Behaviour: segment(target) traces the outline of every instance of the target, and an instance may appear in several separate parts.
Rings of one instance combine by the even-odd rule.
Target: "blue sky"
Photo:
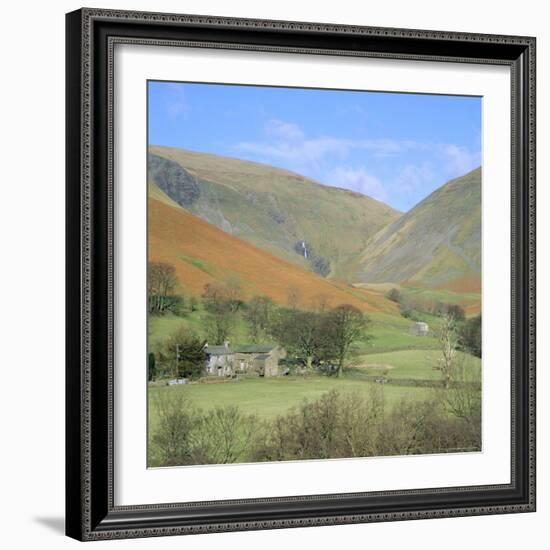
[[[408,210],[449,179],[462,175],[481,164],[481,98],[473,97],[326,90],[164,82],[149,82],[149,143],[229,156],[270,164],[294,171],[323,183],[357,191],[387,203],[401,211]]]

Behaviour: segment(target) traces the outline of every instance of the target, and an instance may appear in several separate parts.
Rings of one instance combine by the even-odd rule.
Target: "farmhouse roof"
[[[234,352],[241,353],[269,353],[277,346],[272,344],[245,344],[236,347]]]
[[[229,355],[234,353],[231,347],[223,345],[209,345],[204,348],[205,353],[212,356]]]

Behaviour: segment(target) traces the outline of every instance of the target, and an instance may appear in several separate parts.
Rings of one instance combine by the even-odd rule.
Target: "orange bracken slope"
[[[282,305],[287,304],[290,288],[298,294],[300,307],[310,307],[322,297],[330,307],[345,303],[351,304],[365,311],[390,311],[395,306],[379,294],[356,288],[339,281],[328,280],[257,248],[246,242],[230,235],[179,207],[173,206],[149,196],[149,261],[162,261],[175,265],[182,292],[200,295],[207,283],[226,280],[230,278],[238,278],[248,298],[257,295],[265,295]]]

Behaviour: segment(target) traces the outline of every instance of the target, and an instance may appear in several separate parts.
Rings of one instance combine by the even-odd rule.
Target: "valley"
[[[329,396],[346,404],[376,403],[381,415],[420,414],[421,407],[436,407],[440,425],[454,421],[450,397],[453,392],[473,391],[473,402],[480,402],[481,346],[475,343],[481,324],[481,174],[480,168],[446,183],[404,214],[365,195],[321,184],[288,171],[266,165],[153,145],[149,157],[148,194],[148,258],[150,269],[163,270],[171,289],[164,291],[167,308],[149,313],[150,380],[148,397],[151,445],[150,466],[166,464],[153,440],[165,421],[166,409],[178,403],[203,422],[213,422],[217,414],[234,414],[262,424],[269,432],[283,416],[288,422],[300,410],[318,407]],[[222,376],[187,376],[186,383],[171,387],[167,382],[182,376],[178,351],[191,340],[197,345],[238,351],[245,348],[285,349],[275,377],[232,367]],[[357,318],[358,328],[340,360],[328,335],[339,311]],[[441,345],[450,321],[453,326],[453,386],[449,386]],[[466,446],[477,448],[476,430]],[[234,460],[250,460],[249,449]],[[254,446],[262,460],[272,459]],[[372,453],[388,453],[381,447]],[[240,427],[235,437],[245,436]]]

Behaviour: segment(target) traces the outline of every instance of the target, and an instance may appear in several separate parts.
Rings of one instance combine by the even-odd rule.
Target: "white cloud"
[[[269,161],[283,162],[293,170],[309,173],[319,170],[322,162],[325,158],[332,156],[339,158],[345,157],[350,149],[349,140],[327,137],[308,139],[297,125],[284,123],[278,120],[276,124],[270,124],[266,133],[270,139],[256,142],[239,142],[235,147],[239,152],[251,153]]]
[[[454,177],[462,175],[481,165],[481,151],[471,151],[467,148],[451,144],[442,145],[441,151],[444,159],[446,171]]]
[[[296,124],[275,119],[271,119],[265,124],[264,128],[266,135],[278,139],[293,141],[302,140],[304,139],[304,134],[300,127]]]
[[[425,162],[420,165],[410,164],[405,165],[400,171],[392,184],[392,188],[396,192],[404,195],[414,193],[416,190],[424,188],[428,184],[433,183],[435,175],[431,165],[429,162]]]
[[[363,150],[376,157],[390,157],[410,150],[425,148],[425,144],[418,143],[410,140],[372,139],[357,140],[328,136],[323,136],[308,138],[300,126],[294,123],[277,119],[269,119],[264,127],[264,140],[253,142],[240,142],[235,145],[235,149],[240,152],[251,153],[269,161],[284,161],[293,169],[309,172],[318,170],[323,160],[330,156],[343,159],[353,150]]]
[[[385,138],[387,139],[365,140],[361,140],[357,142],[356,147],[362,149],[369,151],[376,157],[388,157],[403,153],[412,150],[425,149],[427,145],[410,140],[394,140]]]
[[[298,124],[278,119],[268,119],[263,128],[263,139],[238,143],[233,147],[238,153],[252,156],[254,160],[286,167],[291,170],[324,181],[328,184],[353,189],[382,201],[401,195],[406,202],[414,203],[429,189],[433,189],[448,179],[463,175],[481,164],[481,152],[454,144],[385,138],[377,139],[350,139],[324,135],[310,138]],[[361,162],[367,157],[378,163],[391,163],[391,170],[395,175],[385,186],[362,167],[350,167],[350,157],[353,152],[363,153]]]
[[[328,174],[326,183],[328,184],[353,190],[369,196],[377,200],[385,202],[389,198],[383,185],[378,178],[370,174],[363,168],[356,169],[350,168],[339,167]]]

